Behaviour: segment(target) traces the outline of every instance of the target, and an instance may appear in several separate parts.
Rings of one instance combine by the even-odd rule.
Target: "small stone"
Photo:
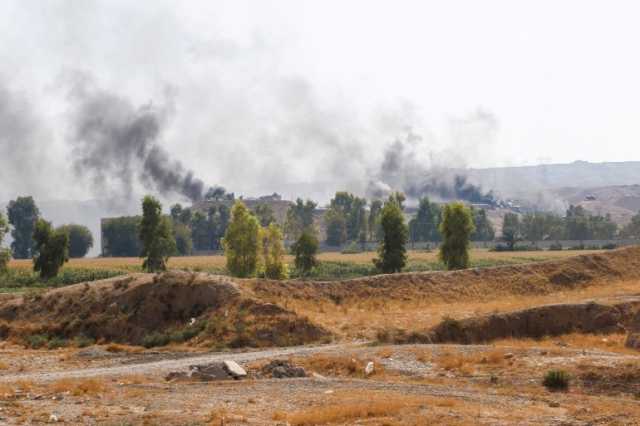
[[[324,376],[318,373],[314,372],[312,372],[311,377],[318,380],[326,380],[328,379]]]
[[[504,355],[504,359],[512,359],[514,356],[514,354],[512,353],[507,353]]]
[[[550,403],[549,401],[549,406],[553,408],[557,408],[561,406],[560,405],[557,401],[551,401]]]
[[[544,356],[548,354],[548,351],[544,350],[543,349],[540,353],[540,355]]]
[[[366,376],[373,374],[374,370],[374,363],[370,361],[367,364],[364,371]]]
[[[232,376],[237,379],[246,377],[247,375],[246,371],[242,368],[239,364],[232,360],[224,360],[223,363],[225,370]]]
[[[49,422],[51,422],[55,423],[59,421],[59,417],[55,414],[51,414],[49,418]]]
[[[325,394],[332,394],[335,392],[332,390],[328,390],[323,393]]]

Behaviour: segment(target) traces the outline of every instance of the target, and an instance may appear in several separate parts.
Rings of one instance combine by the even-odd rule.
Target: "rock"
[[[262,368],[262,375],[269,376],[275,378],[284,378],[303,377],[307,377],[307,374],[304,368],[292,365],[289,361],[283,360],[273,360]]]
[[[314,379],[321,380],[329,380],[326,377],[318,373],[314,372],[313,371],[311,375]]]
[[[59,421],[59,417],[55,414],[51,414],[49,418],[49,422],[51,422],[55,423]]]
[[[556,408],[560,407],[560,404],[556,401],[552,401],[550,402],[549,403],[549,407]]]
[[[190,366],[191,373],[189,374],[192,378],[204,381],[221,380],[226,380],[234,378],[226,369],[223,363],[218,362],[216,363],[207,364],[201,365],[194,365]]]
[[[239,364],[232,360],[224,360],[223,363],[224,368],[233,378],[238,379],[243,378],[247,376],[246,372]]]
[[[168,381],[178,381],[185,380],[189,379],[189,374],[185,372],[170,372],[165,376],[165,380]]]
[[[366,376],[368,376],[374,373],[374,363],[370,361],[367,364],[364,371]]]
[[[514,356],[514,354],[512,353],[507,353],[504,355],[504,359],[512,359]]]

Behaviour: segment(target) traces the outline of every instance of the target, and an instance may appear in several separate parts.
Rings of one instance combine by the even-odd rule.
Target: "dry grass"
[[[356,395],[338,394],[325,404],[296,411],[289,414],[274,413],[273,419],[286,420],[291,426],[307,426],[333,424],[350,424],[354,421],[368,419],[391,420],[405,410],[415,411],[425,406],[423,398],[393,394],[381,394],[371,393],[367,395]]]
[[[65,393],[67,392],[74,396],[78,396],[89,395],[93,396],[101,394],[106,391],[106,387],[104,383],[97,379],[63,379],[49,384],[48,387],[48,391],[55,393]]]
[[[573,333],[565,335],[550,337],[545,337],[541,339],[505,339],[492,342],[496,346],[503,347],[526,348],[536,347],[557,349],[561,347],[558,343],[565,345],[570,349],[579,349],[596,350],[596,349],[632,355],[638,355],[638,351],[625,347],[626,334],[620,333],[606,335],[590,334]]]
[[[596,285],[578,289],[558,292],[544,295],[515,295],[490,298],[485,295],[478,295],[475,301],[471,296],[454,300],[443,300],[434,297],[409,300],[401,300],[373,298],[338,305],[332,302],[313,300],[285,299],[279,301],[283,306],[309,318],[313,322],[319,324],[338,334],[350,338],[374,338],[377,330],[400,329],[414,331],[423,331],[437,324],[446,316],[461,319],[486,314],[524,309],[539,305],[559,303],[571,303],[580,301],[638,294],[638,281],[618,281],[602,285]]]
[[[123,345],[123,344],[112,343],[105,346],[105,350],[112,353],[140,353],[144,351],[144,348],[140,346]]]
[[[362,378],[366,377],[364,370],[368,362],[373,360],[364,360],[354,356],[317,354],[312,356],[295,358],[291,360],[293,364],[298,365],[309,371],[313,371],[320,374],[329,376],[352,377],[357,377]],[[384,373],[384,367],[379,363],[374,363],[374,373],[370,376],[378,376]]]

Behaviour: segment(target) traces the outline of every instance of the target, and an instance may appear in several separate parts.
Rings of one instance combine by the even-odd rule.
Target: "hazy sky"
[[[376,172],[386,148],[397,138],[405,139],[410,132],[421,137],[413,145],[415,155],[428,162],[477,167],[551,162],[640,160],[640,57],[638,53],[640,3],[631,1],[300,1],[177,1],[3,0],[0,9],[0,200],[28,191],[39,197],[80,199],[96,197],[86,173],[74,169],[79,144],[73,143],[75,102],[69,92],[80,74],[98,91],[115,96],[134,107],[159,107],[165,113],[156,143],[207,184],[220,184],[239,192],[293,191],[297,183],[366,181],[365,176]]]

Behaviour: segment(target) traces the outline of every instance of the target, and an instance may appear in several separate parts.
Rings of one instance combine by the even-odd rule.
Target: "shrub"
[[[570,381],[570,376],[566,371],[562,370],[549,370],[545,375],[543,380],[543,384],[548,390],[555,391],[563,391],[568,389]]]
[[[609,243],[601,246],[602,249],[606,250],[610,250],[615,249],[617,248],[617,244],[613,243]]]
[[[361,247],[357,242],[353,241],[346,246],[346,248],[345,246],[341,252],[343,254],[355,254],[360,253],[362,252]]]
[[[54,337],[48,342],[47,347],[49,349],[55,349],[59,348],[64,347],[67,345],[67,341],[65,339],[57,337]]]
[[[74,339],[74,345],[78,348],[84,348],[93,345],[95,342],[95,340],[82,334],[77,336]]]
[[[554,243],[549,246],[549,251],[559,251],[563,250],[563,247],[561,243],[557,242],[558,243]]]
[[[37,220],[33,237],[36,254],[33,259],[35,272],[39,272],[42,279],[48,279],[56,277],[63,264],[68,261],[68,256],[69,236],[64,230],[53,230],[51,223],[41,219]]]
[[[25,336],[26,346],[32,349],[38,349],[43,347],[47,344],[48,340],[48,336],[47,336],[43,334],[33,334],[35,335],[30,335],[26,337]]]
[[[312,269],[318,265],[316,254],[318,250],[318,241],[315,235],[309,231],[303,231],[297,241],[293,244],[291,248],[295,258],[295,266],[302,276],[310,273]]]
[[[159,346],[163,346],[167,345],[170,341],[170,336],[166,334],[158,332],[154,332],[145,336],[143,339],[142,344],[144,347],[149,348]]]

